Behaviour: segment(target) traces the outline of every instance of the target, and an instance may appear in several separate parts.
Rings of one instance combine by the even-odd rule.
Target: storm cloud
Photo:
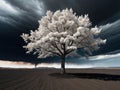
[[[102,21],[106,18],[115,13],[118,9],[118,0],[102,0],[98,1],[94,0],[89,1],[91,0],[28,0],[30,1],[24,0],[0,0],[0,21],[11,25],[15,27],[20,28],[21,26],[24,27],[36,26],[38,25],[37,21],[43,16],[44,16],[47,10],[55,11],[59,9],[69,8],[73,8],[73,9],[78,15],[83,14],[89,14],[90,17],[92,22],[96,24],[98,24],[98,22]]]
[[[20,28],[20,27],[25,25],[25,27],[28,26],[28,27],[35,23],[37,23],[35,22],[39,20],[37,19],[40,19],[43,14],[44,16],[45,10],[45,9],[44,5],[42,1],[34,0],[29,0],[29,2],[28,2],[25,0],[0,0],[0,21],[11,25],[15,27]]]

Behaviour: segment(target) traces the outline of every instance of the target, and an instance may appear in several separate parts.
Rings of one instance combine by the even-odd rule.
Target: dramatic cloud
[[[36,26],[38,20],[44,15],[47,10],[50,10],[55,11],[59,9],[69,8],[73,8],[74,11],[77,12],[78,15],[83,14],[84,14],[88,13],[92,21],[93,22],[98,23],[98,21],[100,21],[109,16],[117,10],[118,1],[110,0],[102,0],[98,1],[94,0],[91,1],[87,0],[60,0],[62,1],[56,0],[28,0],[30,1],[24,0],[0,0],[0,17],[1,15],[0,21],[4,22],[13,26],[18,27],[16,28],[23,27],[31,27],[32,29],[32,25]],[[102,7],[100,6],[101,4],[102,6]],[[111,7],[115,6],[114,7],[114,8]],[[107,10],[110,9],[110,11]],[[103,13],[105,14],[100,14]]]
[[[109,23],[105,25],[101,25],[100,27],[102,30],[101,36],[104,37],[105,37],[111,40],[111,39],[114,40],[112,39],[118,40],[120,36],[120,19],[112,23]]]
[[[31,26],[31,23],[39,21],[37,20],[40,19],[43,14],[44,16],[45,10],[44,12],[45,8],[43,2],[38,0],[29,0],[29,2],[25,0],[13,0],[15,1],[11,0],[0,0],[0,23],[1,21],[7,24],[9,24],[13,26],[18,28],[25,25],[25,23],[28,27]]]
[[[118,53],[116,54],[103,55],[94,56],[90,57],[90,60],[101,60],[106,59],[104,60],[116,58],[120,58],[120,53]]]
[[[4,0],[0,0],[0,11],[5,12],[3,13],[14,14],[19,14],[19,13],[16,8],[15,8],[8,3]]]
[[[109,22],[107,24],[103,24],[102,26],[102,24],[98,27],[102,29],[100,36],[100,37],[104,39],[105,37],[107,40],[107,42],[105,46],[102,46],[98,52],[101,53],[102,52],[103,53],[107,51],[108,52],[114,51],[120,49],[119,45],[120,47],[120,17],[119,15],[119,19],[115,21],[109,23]],[[109,20],[108,21],[112,21],[113,18],[109,18]]]
[[[101,25],[100,27],[100,29],[101,27],[103,32],[107,30],[113,28],[111,29],[118,28],[120,25],[120,19],[112,23],[109,23],[105,25]]]

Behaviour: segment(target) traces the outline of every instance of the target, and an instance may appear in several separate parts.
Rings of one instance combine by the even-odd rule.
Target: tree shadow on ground
[[[48,75],[51,75],[49,76],[60,78],[69,78],[67,79],[71,78],[75,78],[88,79],[95,79],[107,81],[120,81],[120,75],[104,74],[105,73],[67,73],[63,75],[59,73],[53,73]]]

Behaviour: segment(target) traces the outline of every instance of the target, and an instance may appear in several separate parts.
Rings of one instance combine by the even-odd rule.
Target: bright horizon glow
[[[34,66],[33,65],[29,63],[19,62],[10,61],[6,61],[0,60],[0,67],[5,68],[34,68]]]
[[[8,61],[4,61],[0,60],[0,67],[3,68],[35,68],[35,65],[33,64],[21,62]],[[60,63],[40,63],[42,64],[38,64],[37,67],[38,68],[60,68]],[[90,65],[83,65],[68,63],[66,63],[66,68],[92,68],[92,66]]]
[[[103,67],[115,67],[115,63],[114,65],[113,60],[115,62],[118,64],[116,66],[116,67],[120,67],[119,64],[120,63],[117,63],[119,61],[118,59],[120,58],[120,53],[116,53],[118,54],[106,55],[102,55],[94,56],[90,57],[89,62],[96,61],[93,63],[86,63],[88,62],[84,63],[78,63],[80,62],[76,63],[66,63],[66,68],[88,68]],[[5,68],[35,68],[35,65],[30,63],[22,62],[8,61],[6,61],[0,60],[0,67]],[[37,68],[60,68],[60,63],[41,63],[37,65]],[[100,62],[96,62],[98,61],[102,61],[102,63]],[[107,65],[105,64],[108,63]]]

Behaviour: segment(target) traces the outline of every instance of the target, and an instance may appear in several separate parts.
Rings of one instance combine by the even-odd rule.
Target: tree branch
[[[41,48],[45,51],[50,52],[59,56],[62,56],[60,54],[51,50],[46,49],[42,47]]]
[[[70,49],[66,51],[66,55],[74,51],[75,50],[70,50]]]
[[[56,43],[53,44],[51,43],[52,46],[56,48],[61,55],[64,54],[62,52],[58,47]]]

